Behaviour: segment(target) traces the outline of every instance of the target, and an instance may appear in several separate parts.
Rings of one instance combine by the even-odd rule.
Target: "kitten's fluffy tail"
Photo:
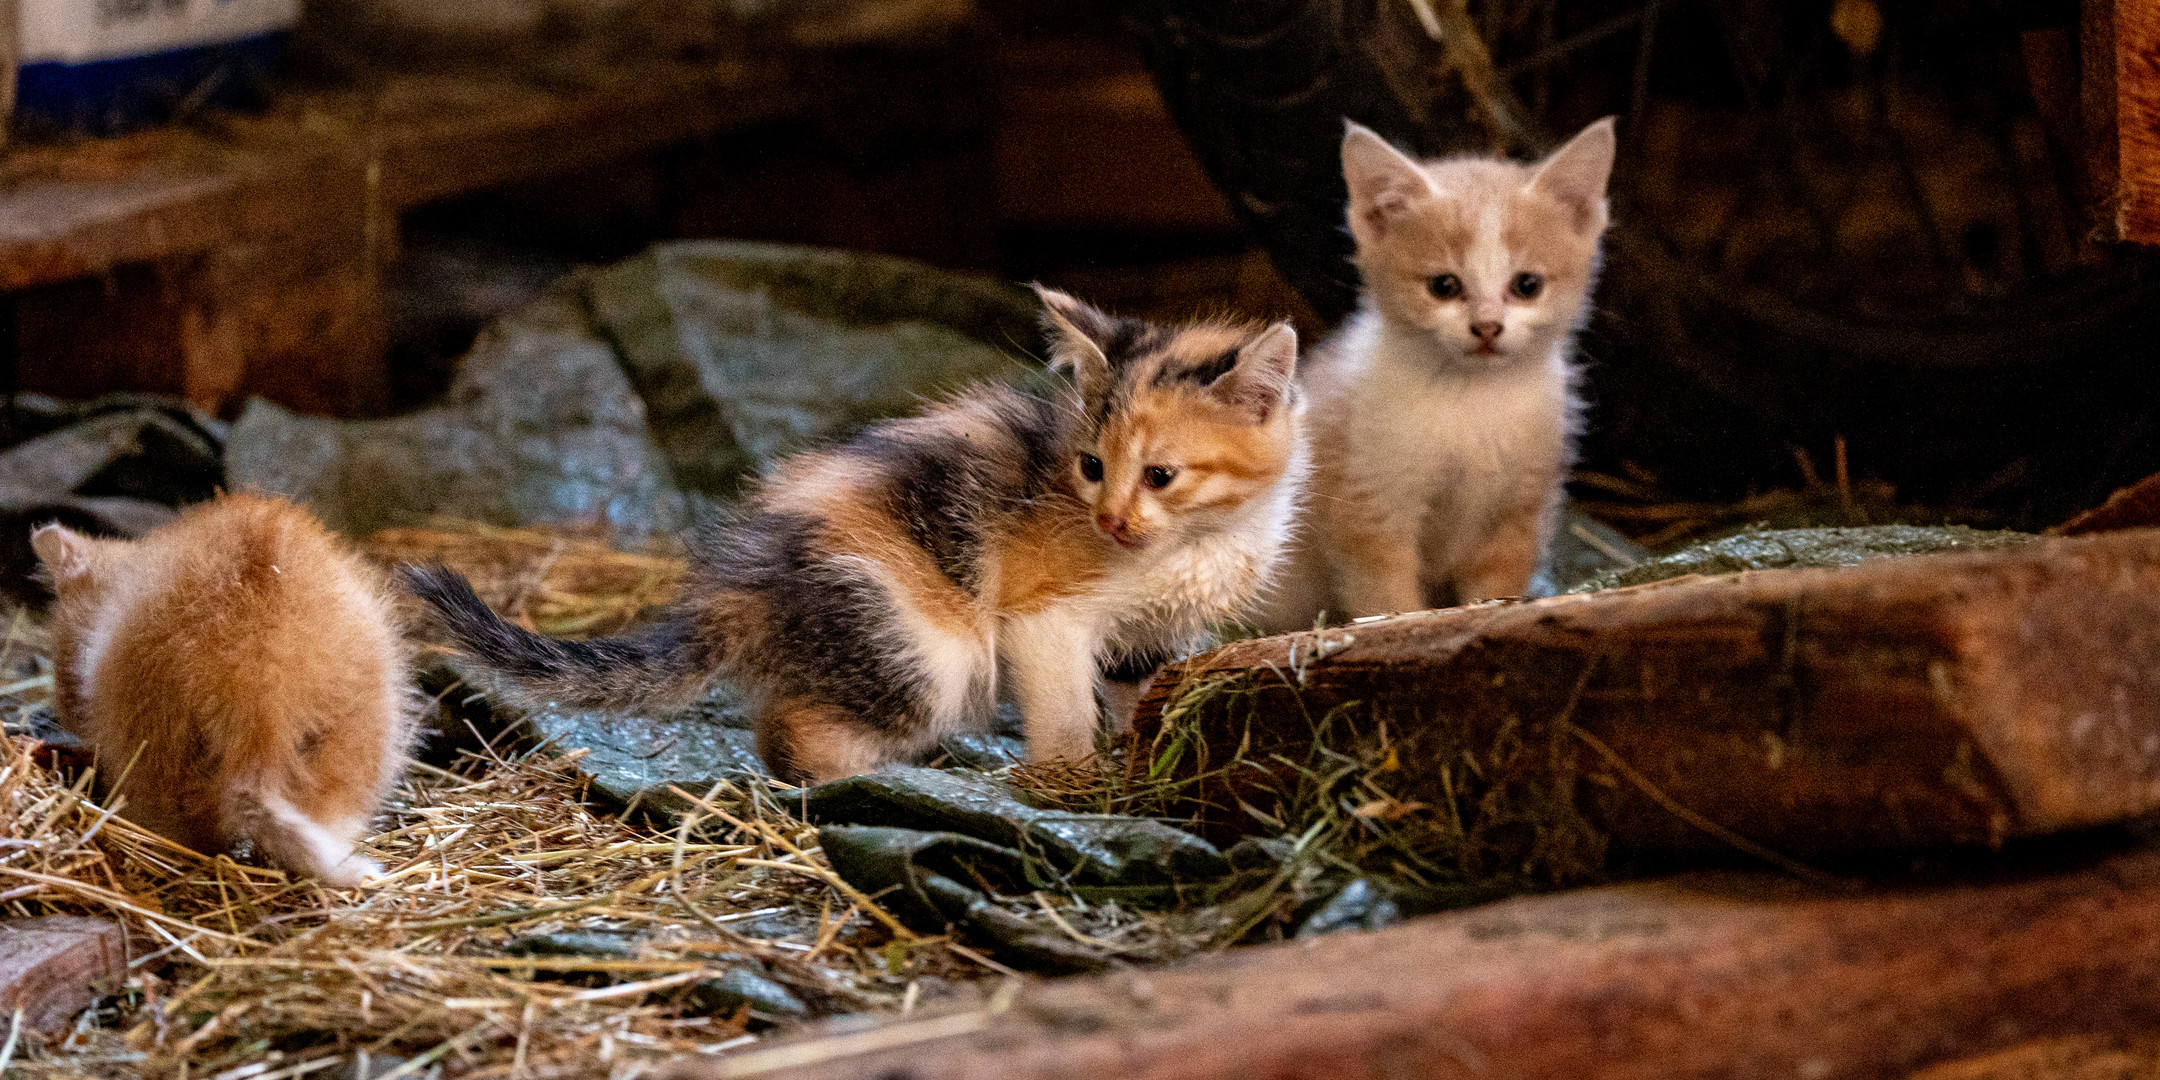
[[[463,576],[442,566],[405,566],[398,571],[406,587],[431,608],[434,623],[485,669],[493,673],[515,703],[532,709],[550,703],[569,708],[632,711],[684,704],[709,687],[718,661],[677,622],[663,623],[639,634],[575,642],[546,637],[505,621],[480,599]]]

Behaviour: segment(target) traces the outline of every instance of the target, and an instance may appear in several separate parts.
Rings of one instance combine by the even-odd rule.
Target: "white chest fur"
[[[1426,330],[1392,326],[1370,310],[1355,316],[1326,346],[1307,377],[1319,463],[1301,545],[1259,624],[1276,632],[1309,627],[1319,611],[1343,611],[1319,548],[1341,542],[1330,531],[1352,514],[1367,528],[1415,538],[1428,574],[1445,568],[1486,540],[1501,516],[1550,501],[1571,455],[1571,442],[1579,424],[1571,341],[1565,337],[1499,368],[1474,368],[1447,354]]]
[[[1248,615],[1265,595],[1283,567],[1290,549],[1312,464],[1312,449],[1300,434],[1282,477],[1265,493],[1251,500],[1209,533],[1106,579],[1102,590],[1087,602],[1099,612],[1105,642],[1115,648],[1164,648],[1176,651],[1195,646],[1219,625]],[[1300,404],[1299,427],[1309,425]]]
[[[1284,561],[1294,527],[1310,452],[1301,445],[1284,480],[1219,531],[1184,546],[1117,584],[1109,605],[1116,612],[1109,640],[1117,644],[1187,646],[1225,621],[1244,615],[1264,595]]]
[[[1466,529],[1481,527],[1485,510],[1509,502],[1512,496],[1550,484],[1568,454],[1580,409],[1574,398],[1570,342],[1564,339],[1496,370],[1466,370],[1445,364],[1427,335],[1391,330],[1375,314],[1363,313],[1346,326],[1313,383],[1316,417],[1335,456],[1326,466],[1329,489],[1369,507],[1391,507],[1407,527],[1414,521],[1445,532],[1455,523]]]

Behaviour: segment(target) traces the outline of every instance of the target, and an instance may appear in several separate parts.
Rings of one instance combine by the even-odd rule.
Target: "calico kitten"
[[[51,615],[58,720],[95,750],[103,776],[118,780],[126,817],[201,853],[225,852],[244,838],[277,863],[339,886],[356,885],[379,868],[352,850],[406,763],[415,703],[407,653],[386,581],[304,510],[284,500],[238,494],[190,507],[176,520],[135,541],[91,539],[53,523],[35,530],[31,540],[57,596]]]
[[[1579,422],[1573,337],[1585,320],[1608,214],[1605,190],[1615,153],[1614,125],[1609,117],[1592,124],[1538,164],[1466,156],[1420,164],[1361,126],[1351,124],[1342,149],[1351,225],[1365,288],[1360,310],[1319,350],[1304,378],[1312,401],[1316,468],[1307,538],[1262,622],[1276,630],[1308,628],[1320,611],[1350,618],[1525,594],[1556,523]]]
[[[406,568],[408,584],[437,610],[442,627],[518,704],[642,710],[690,699],[726,676],[752,700],[761,755],[782,778],[826,781],[920,754],[947,733],[987,727],[1001,682],[1020,704],[1030,759],[1081,759],[1094,752],[1102,675],[1134,676],[1243,610],[1274,573],[1307,466],[1293,329],[1213,323],[1170,329],[1109,316],[1057,291],[1041,290],[1056,365],[1073,373],[1072,393],[1044,401],[1005,387],[979,387],[910,418],[880,423],[838,448],[796,456],[771,472],[739,513],[693,537],[693,579],[684,599],[657,626],[636,635],[573,644],[512,627],[486,608],[462,578],[441,569]]]

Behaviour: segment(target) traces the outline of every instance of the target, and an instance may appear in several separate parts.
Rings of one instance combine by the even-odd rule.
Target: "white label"
[[[63,62],[73,64],[130,57],[234,41],[290,27],[297,21],[300,0],[21,0],[21,63]]]

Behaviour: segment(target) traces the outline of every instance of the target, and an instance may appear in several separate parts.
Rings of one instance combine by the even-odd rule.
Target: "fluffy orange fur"
[[[410,661],[386,580],[304,510],[284,500],[239,494],[196,506],[136,542],[86,537],[54,524],[37,529],[31,538],[57,596],[52,615],[59,720],[91,746],[127,817],[202,853],[229,851],[244,840],[281,865],[343,887],[358,884],[377,868],[352,850],[404,766],[412,729]]]

